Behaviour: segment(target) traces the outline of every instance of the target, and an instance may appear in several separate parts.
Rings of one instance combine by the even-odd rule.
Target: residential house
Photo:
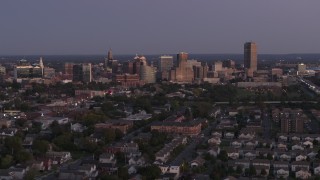
[[[250,140],[252,141],[248,141],[244,143],[245,147],[250,148],[255,148],[258,144],[258,142],[254,140]]]
[[[205,162],[205,160],[200,156],[197,157],[193,160],[190,162],[190,166],[192,167],[196,167],[203,166]]]
[[[289,175],[290,171],[289,173],[289,168],[279,168],[275,169],[274,175],[275,174],[277,178],[282,178],[287,179]]]
[[[275,152],[271,150],[268,148],[257,148],[256,151],[256,155],[260,157],[267,158],[268,158],[268,154],[270,158],[271,155],[272,159],[276,158],[275,157]]]
[[[208,142],[209,145],[220,145],[221,141],[219,137],[213,137],[209,139]]]
[[[234,132],[226,132],[224,136],[224,138],[229,139],[233,139],[235,135]]]
[[[115,156],[113,153],[104,153],[100,155],[99,158],[99,163],[109,163],[116,164],[117,159],[116,161]]]
[[[52,159],[52,164],[62,164],[72,159],[71,154],[70,152],[60,152],[50,151],[46,153],[46,157]]]
[[[82,164],[81,166],[77,166],[76,169],[76,171],[83,173],[85,173],[86,176],[90,178],[88,179],[96,179],[98,175],[98,171],[97,168],[95,164]]]
[[[255,137],[255,133],[251,132],[241,132],[238,138],[240,139],[247,140],[251,140]]]
[[[304,161],[295,161],[291,163],[291,169],[294,173],[295,172],[300,168],[301,170],[301,168],[308,169],[310,168],[310,162]]]
[[[214,131],[214,133],[213,131],[211,135],[214,137],[222,138],[222,133],[219,131]]]
[[[277,178],[282,178],[286,179],[289,175],[289,163],[285,161],[274,161],[273,164],[274,170],[274,174],[275,174]]]
[[[99,173],[100,173],[104,174],[102,173],[112,174],[116,172],[117,172],[118,168],[116,165],[117,164],[109,163],[99,163],[98,166]]]
[[[307,179],[311,178],[311,174],[309,170],[310,169],[300,168],[299,170],[295,172],[295,177],[298,179]]]
[[[208,153],[213,156],[216,157],[219,155],[220,151],[220,147],[218,146],[213,146],[209,148]]]
[[[300,144],[296,144],[294,145],[293,145],[291,149],[294,150],[302,150],[300,151],[304,150],[304,147]]]
[[[281,142],[287,142],[288,140],[288,136],[283,134],[281,135],[278,134],[277,137],[278,135],[278,141]]]
[[[0,179],[3,180],[13,180],[14,179],[13,174],[10,170],[11,169],[0,169]]]
[[[136,166],[141,167],[146,165],[146,162],[144,157],[138,157],[140,158],[136,157],[133,157],[129,159],[128,162],[129,166]]]
[[[10,171],[13,175],[13,179],[23,179],[25,175],[27,172],[28,170],[29,172],[29,167],[12,167],[14,168],[10,168]]]
[[[271,165],[270,162],[270,160],[264,159],[255,159],[253,160],[252,161],[252,165],[255,166],[261,166],[268,167],[269,170]]]
[[[279,152],[276,152],[277,156],[277,158],[281,160],[282,161],[290,161],[292,157],[290,152],[281,151],[277,151]]]
[[[301,140],[300,136],[295,134],[292,134],[290,138],[292,140],[290,141],[296,142],[300,142]]]
[[[4,138],[5,137],[10,136],[14,136],[16,134],[17,130],[17,128],[6,128],[4,129],[0,129],[0,137]]]
[[[287,150],[287,144],[282,142],[281,142],[277,144],[277,147],[278,149]]]
[[[74,123],[76,124],[71,124],[71,131],[76,132],[82,133],[86,128],[86,127],[79,123]]]
[[[231,148],[227,148],[225,149],[227,153],[227,154],[230,159],[238,159],[239,157],[239,150],[237,149]]]
[[[314,162],[313,166],[313,170],[315,175],[320,175],[320,163],[318,162]]]
[[[234,168],[232,169],[236,170],[238,166],[241,167],[243,172],[250,167],[250,160],[244,159],[238,159],[236,160],[229,160],[228,162],[228,166]]]
[[[256,151],[254,150],[243,150],[243,154],[242,152],[244,158],[250,160],[252,160],[256,158]]]
[[[27,148],[31,148],[35,139],[36,139],[37,135],[35,134],[27,134],[24,139],[22,143],[23,147]]]
[[[306,141],[305,141],[301,144],[305,147],[304,148],[312,149],[313,147],[313,142],[308,140]]]
[[[137,168],[136,170],[135,166],[130,166],[128,169],[128,174],[130,175],[138,173],[137,172]]]
[[[295,161],[305,161],[307,159],[307,155],[306,154],[302,152],[302,153],[297,154],[295,158]]]
[[[231,142],[231,147],[236,148],[241,148],[242,146],[242,142],[238,140],[233,140],[235,141]]]

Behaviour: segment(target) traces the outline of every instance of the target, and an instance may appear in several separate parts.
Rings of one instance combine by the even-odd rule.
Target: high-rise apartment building
[[[256,43],[252,42],[246,42],[244,45],[244,67],[253,71],[257,71],[257,48]]]
[[[279,112],[280,125],[282,134],[283,133],[303,133],[304,129],[304,122],[306,118],[305,117],[302,110],[295,110],[286,108]]]

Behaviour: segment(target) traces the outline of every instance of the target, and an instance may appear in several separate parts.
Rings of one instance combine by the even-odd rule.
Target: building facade
[[[246,42],[244,45],[244,68],[249,69],[253,71],[257,71],[257,48],[256,43],[252,42]]]

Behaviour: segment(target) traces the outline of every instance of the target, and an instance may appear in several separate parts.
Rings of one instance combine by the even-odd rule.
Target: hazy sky
[[[106,54],[107,49],[112,48],[114,54],[169,54],[184,51],[191,53],[243,53],[243,44],[247,41],[256,41],[259,53],[320,53],[320,0],[188,0],[52,0],[0,0],[0,55],[28,55],[32,54],[41,55],[74,54]]]

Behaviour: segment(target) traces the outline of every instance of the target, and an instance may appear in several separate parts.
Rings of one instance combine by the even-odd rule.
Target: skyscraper
[[[160,76],[160,78],[164,80],[164,79],[168,80],[169,78],[169,72],[173,66],[173,57],[171,56],[161,56],[159,61],[158,65]]]
[[[250,69],[252,71],[256,71],[257,69],[257,50],[256,43],[252,42],[246,42],[244,45],[244,66],[246,69]]]
[[[113,60],[112,50],[110,49],[109,49],[107,57],[108,60]]]
[[[77,64],[73,65],[73,81],[78,82],[88,83],[92,81],[92,70],[91,63],[86,63],[88,64]]]
[[[180,66],[181,62],[187,62],[188,58],[188,53],[184,52],[179,52],[181,53],[177,54],[177,66]]]

